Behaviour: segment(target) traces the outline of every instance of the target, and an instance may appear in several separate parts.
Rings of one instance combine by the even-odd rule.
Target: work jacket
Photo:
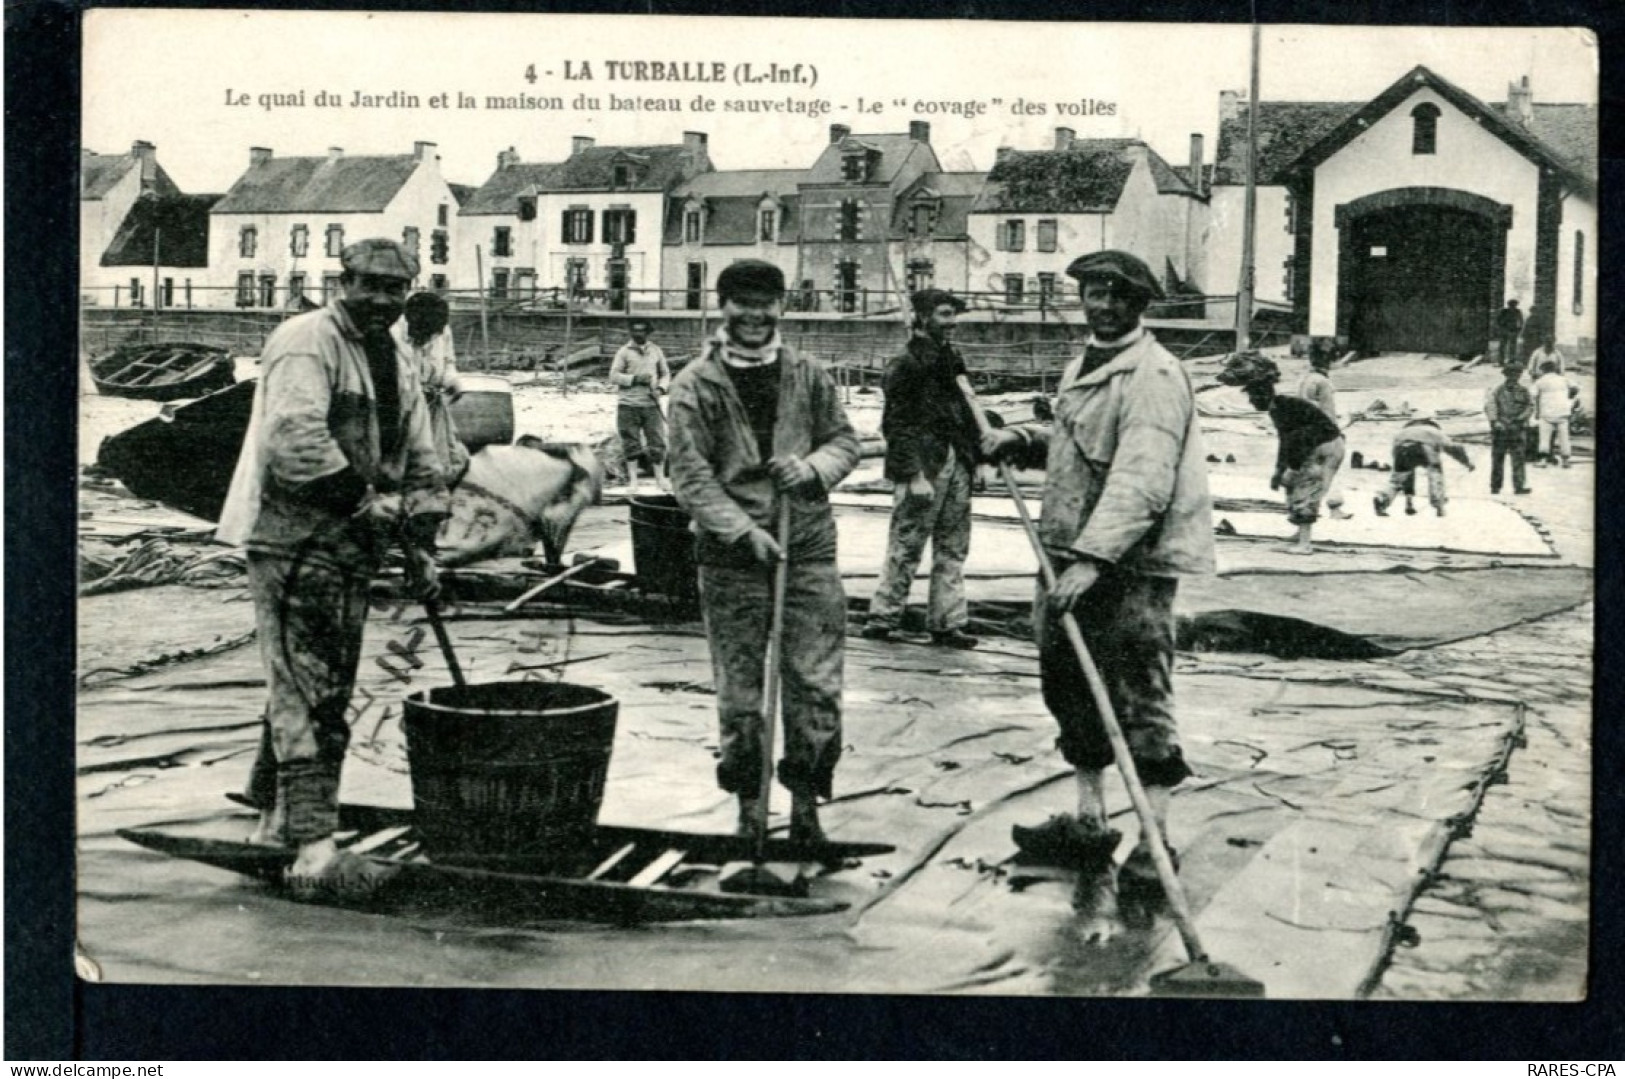
[[[711,340],[702,356],[685,367],[672,383],[669,408],[670,439],[668,465],[673,494],[689,514],[698,537],[697,558],[703,564],[739,564],[741,552],[733,546],[756,526],[774,534],[779,495],[762,459],[743,404],[724,365],[719,342]],[[821,367],[799,356],[789,345],[779,346],[780,393],[773,439],[774,456],[798,455],[814,470],[818,482],[791,494],[791,560],[833,559],[836,532],[826,493],[852,471],[859,458],[859,445],[831,379]]]
[[[1487,395],[1484,410],[1492,431],[1521,433],[1534,413],[1534,401],[1528,389],[1517,383],[1508,384],[1504,382],[1490,390]]]
[[[445,514],[448,502],[417,371],[396,349],[400,415],[397,445],[381,448],[374,386],[360,332],[339,302],[284,322],[265,343],[250,425],[217,534],[227,542],[243,542],[249,549],[284,554],[305,553],[330,559],[376,558],[385,539],[372,535],[372,526],[352,516],[369,486],[377,494],[401,494],[404,515]]]
[[[1081,375],[1082,356],[1069,363],[1058,387],[1053,428],[1025,427],[1015,429],[1029,442],[1029,464],[1044,456],[1047,470],[1039,532],[1046,547],[1058,555],[1089,558],[1143,575],[1172,577],[1210,573],[1216,567],[1206,466],[1192,388],[1181,364],[1145,331],[1140,338],[1098,369]]]
[[[895,483],[907,482],[920,475],[934,482],[950,452],[956,453],[967,470],[977,462],[978,428],[965,398],[955,379],[966,371],[962,357],[950,346],[940,345],[924,335],[915,335],[908,343],[906,352],[892,360],[885,375],[882,430],[886,443],[885,476]]]

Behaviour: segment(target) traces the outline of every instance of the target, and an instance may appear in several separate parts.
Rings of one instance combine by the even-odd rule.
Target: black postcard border
[[[1592,954],[1588,1001],[1581,1005],[1297,1002],[1187,1004],[1133,1000],[533,991],[467,991],[94,985],[73,976],[75,498],[76,482],[76,280],[77,176],[83,0],[22,0],[6,7],[6,154],[5,607],[5,1057],[9,1060],[320,1059],[869,1058],[1019,1059],[1498,1058],[1538,1060],[1620,1059],[1625,1053],[1621,998],[1620,793],[1609,765],[1621,759],[1621,674],[1609,671],[1607,643],[1618,639],[1619,560],[1611,542],[1625,474],[1619,460],[1620,379],[1599,380],[1596,727],[1594,745]],[[1086,6],[1036,0],[960,0],[930,12],[935,16],[976,19],[1305,23],[1329,24],[1590,26],[1602,41],[1600,363],[1608,363],[1619,335],[1620,221],[1625,221],[1621,111],[1625,82],[1616,52],[1625,40],[1625,7],[1586,0],[1264,0],[1093,0]],[[545,10],[590,13],[745,15],[759,10],[738,0],[621,4],[574,1]],[[774,4],[776,16],[912,18],[926,5],[901,0],[821,3]],[[446,4],[306,1],[255,6],[307,10],[441,11]],[[180,0],[159,4],[128,1],[102,7],[200,8],[248,5]],[[542,5],[485,1],[458,10],[535,13]]]

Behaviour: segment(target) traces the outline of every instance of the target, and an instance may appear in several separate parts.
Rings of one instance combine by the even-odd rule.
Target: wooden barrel
[[[513,442],[515,425],[512,389],[507,379],[491,375],[462,373],[457,378],[464,392],[449,407],[458,438],[473,452],[487,445],[505,445]]]

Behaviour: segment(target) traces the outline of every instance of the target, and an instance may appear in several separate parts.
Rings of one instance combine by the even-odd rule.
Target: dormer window
[[[687,209],[684,214],[684,243],[699,243],[701,239],[701,213],[699,209]]]
[[[623,188],[629,186],[631,181],[631,170],[629,165],[622,163],[613,165],[612,174],[612,188]]]
[[[534,221],[537,216],[537,199],[532,196],[521,196],[518,200],[518,219],[522,222]]]
[[[758,239],[762,242],[771,242],[777,239],[778,216],[777,210],[770,208],[761,208],[758,214]]]
[[[257,232],[255,226],[245,226],[240,229],[239,240],[239,252],[241,258],[255,258],[257,245]]]
[[[1441,113],[1438,107],[1430,103],[1422,103],[1411,111],[1413,122],[1413,154],[1436,154],[1437,122]]]
[[[917,203],[912,208],[912,218],[910,230],[915,237],[924,237],[930,234],[932,225],[933,207],[927,203]]]
[[[860,151],[845,154],[842,158],[842,179],[849,182],[866,182],[872,178],[872,156],[866,152]]]

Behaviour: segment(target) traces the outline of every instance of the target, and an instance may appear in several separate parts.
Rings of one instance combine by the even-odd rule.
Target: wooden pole
[[[475,245],[479,305],[482,348],[482,359],[486,369],[489,369],[489,344],[486,299],[486,288],[483,267],[482,251],[480,245]]]
[[[155,227],[153,261],[153,309],[152,334],[155,342],[158,336],[159,308],[161,300],[160,283],[161,248],[161,228]]]
[[[1260,25],[1254,21],[1251,34],[1250,79],[1247,132],[1246,180],[1244,198],[1242,262],[1236,302],[1236,352],[1246,351],[1250,346],[1250,323],[1254,298],[1254,280],[1256,209],[1257,124],[1259,98]]]

